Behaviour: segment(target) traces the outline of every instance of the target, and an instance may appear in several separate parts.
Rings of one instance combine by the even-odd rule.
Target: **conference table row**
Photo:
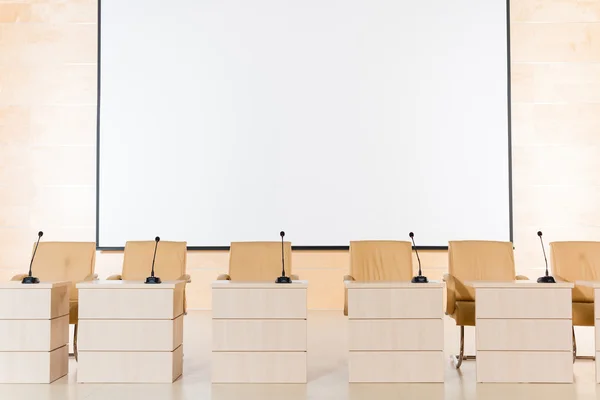
[[[184,281],[170,281],[152,285],[139,281],[98,281],[78,282],[77,379],[78,383],[171,383],[183,375]],[[545,284],[528,281],[509,282],[465,282],[465,287],[474,290],[477,298],[476,319],[476,382],[573,383],[572,283]],[[444,283],[376,282],[350,282],[345,282],[348,292],[348,357],[349,383],[402,382],[443,383],[447,363],[444,354]],[[211,378],[213,383],[307,383],[307,281],[294,281],[290,283],[216,281],[212,285],[212,343]],[[68,374],[69,302],[70,282],[45,282],[26,286],[18,282],[0,282],[0,383],[50,383]],[[596,296],[600,295],[600,282],[575,282],[593,288]],[[600,311],[595,308],[597,347],[600,334]],[[600,357],[596,357],[596,381],[600,384]]]

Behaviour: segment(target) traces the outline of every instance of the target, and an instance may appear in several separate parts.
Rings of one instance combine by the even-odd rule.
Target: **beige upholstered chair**
[[[577,281],[600,281],[600,242],[582,241],[568,241],[566,242],[554,242],[550,243],[552,272],[557,281],[564,281],[574,283]],[[594,294],[592,288],[580,286],[576,285],[572,292],[572,317],[574,326],[594,326]],[[576,356],[576,346],[575,337],[573,334],[573,346],[574,359]]]
[[[96,280],[97,276],[94,272],[95,264],[96,244],[92,242],[41,242],[38,247],[32,269],[32,274],[37,277],[42,281],[71,281],[70,296],[70,304],[69,323],[75,325],[74,339],[73,340],[75,358],[77,359],[78,293],[76,286],[77,282]],[[28,274],[21,274],[13,277],[12,281],[20,281]]]
[[[344,276],[344,281],[357,281],[361,282],[384,281],[410,281],[413,275],[412,254],[412,244],[407,241],[352,241],[350,244],[350,275]],[[344,315],[348,316],[348,298],[346,289],[345,294]]]
[[[464,358],[464,326],[475,326],[475,312],[476,302],[474,289],[463,284],[468,281],[494,281],[498,282],[520,280],[527,280],[525,276],[515,276],[515,268],[513,246],[511,242],[485,241],[450,241],[448,249],[449,259],[449,273],[444,275],[447,293],[446,314],[453,318],[460,327],[460,353],[455,358],[455,367],[459,369]]]
[[[191,278],[186,273],[187,242],[179,242],[159,241],[157,249],[155,263],[155,276],[160,277],[162,281],[175,280],[181,280],[191,283]],[[152,261],[154,254],[155,241],[128,241],[125,246],[124,253],[124,259],[121,274],[109,276],[107,280],[144,280],[150,275],[151,271]],[[186,300],[184,295],[184,312],[186,312]]]
[[[250,282],[255,281],[273,281],[281,275],[282,270],[281,247],[281,242],[232,242],[230,246],[229,273],[218,276],[218,280],[246,281]],[[290,242],[284,242],[285,273],[293,280],[298,280],[297,276],[292,274],[292,251]]]

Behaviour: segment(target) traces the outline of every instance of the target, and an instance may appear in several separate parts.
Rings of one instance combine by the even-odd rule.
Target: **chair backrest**
[[[88,276],[94,273],[96,250],[96,244],[93,242],[40,242],[37,250],[35,259],[32,266],[32,274],[37,277],[42,281],[69,281],[72,283],[70,293],[70,300],[78,300],[78,292],[76,289],[76,284],[82,281]],[[35,243],[32,248],[35,249]]]
[[[474,289],[463,285],[467,281],[515,281],[515,268],[513,246],[512,242],[488,241],[449,241],[449,273],[457,280],[456,285],[456,300],[461,301],[474,301],[475,297]]]
[[[412,254],[412,244],[407,241],[350,241],[350,275],[357,281],[410,281],[413,275]]]
[[[281,275],[282,266],[281,253],[281,242],[232,242],[230,245],[229,270],[229,275],[232,281],[274,281],[277,277]],[[290,242],[284,242],[284,255],[286,276],[290,276],[292,272],[292,251]]]
[[[600,242],[588,241],[566,241],[562,242],[550,242],[552,273],[555,277],[569,282],[581,281],[595,281],[600,280]],[[573,301],[578,302],[594,302],[593,289],[579,286],[576,286],[573,291]]]
[[[155,275],[159,277],[164,281],[171,280],[176,280],[186,273],[187,242],[182,242],[160,241],[157,248],[155,263]],[[123,280],[143,280],[150,275],[153,257],[154,253],[155,241],[128,241],[125,246],[123,266],[121,275]]]

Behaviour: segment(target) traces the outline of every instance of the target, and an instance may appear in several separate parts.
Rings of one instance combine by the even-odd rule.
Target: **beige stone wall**
[[[512,0],[511,26],[513,146],[513,193],[516,258],[518,269],[541,269],[531,273],[538,277],[544,264],[539,249],[539,241],[535,234],[539,228],[544,231],[546,241],[565,240],[600,240],[600,101],[600,0]]]
[[[97,0],[0,0],[0,279],[9,279],[13,274],[25,272],[32,243],[38,230],[44,228],[47,240],[95,241],[95,130],[97,50]],[[535,232],[543,228],[547,240],[572,239],[600,240],[600,151],[600,0],[513,0],[512,5],[512,78],[514,217],[517,271],[534,278],[541,274],[543,265]],[[315,309],[341,308],[343,304],[342,278],[348,271],[347,252],[295,252],[293,260],[294,272],[311,282],[308,307]],[[188,290],[190,308],[210,308],[209,282],[227,270],[228,256],[227,252],[190,252],[188,259],[188,269],[194,281]],[[421,255],[426,274],[431,278],[440,278],[447,268],[446,252],[429,252]],[[122,253],[98,253],[96,269],[101,278],[120,271]]]
[[[97,47],[97,3],[93,1],[12,1],[0,0],[0,279],[8,279],[13,273],[26,271],[32,242],[38,229],[45,229],[48,240],[94,240],[95,210],[95,134]]]

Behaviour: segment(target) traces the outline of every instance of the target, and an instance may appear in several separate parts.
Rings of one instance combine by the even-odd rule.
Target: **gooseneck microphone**
[[[281,230],[280,234],[281,238],[281,254],[282,270],[282,274],[281,276],[277,278],[275,283],[292,283],[292,281],[290,277],[286,276],[285,271],[285,267],[284,246],[284,240],[285,232]]]
[[[556,283],[555,278],[549,275],[549,274],[547,258],[546,256],[545,249],[542,237],[543,235],[542,231],[538,231],[537,234],[540,239],[541,245],[543,252],[545,263],[545,276],[539,277],[537,280],[538,283]]]
[[[418,252],[414,239],[414,233],[410,231],[409,236],[411,238],[412,242],[418,262],[419,269],[418,270],[418,275],[413,277],[411,281],[413,283],[428,283],[428,281],[427,277],[423,276],[422,274],[420,258],[419,257]]]
[[[160,237],[157,236],[155,239],[155,246],[153,259],[152,261],[151,276],[146,278],[145,284],[159,284],[161,283],[161,279],[159,277],[155,277],[155,270],[154,272],[156,254],[159,241],[160,241]]]
[[[36,277],[32,277],[32,266],[37,250],[40,240],[43,235],[43,231],[39,231],[38,233],[38,237],[30,263],[29,269],[28,276],[24,277],[21,283],[24,284],[39,284],[40,280]]]

